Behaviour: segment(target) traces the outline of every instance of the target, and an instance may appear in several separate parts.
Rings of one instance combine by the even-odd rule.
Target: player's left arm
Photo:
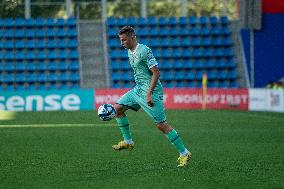
[[[150,48],[147,48],[147,63],[150,70],[152,72],[152,76],[151,81],[147,94],[146,98],[147,102],[147,104],[151,107],[155,106],[154,105],[154,103],[152,97],[153,92],[156,86],[160,76],[160,74],[159,70],[157,66],[158,64]]]
[[[151,107],[155,106],[154,105],[152,98],[152,94],[156,86],[160,76],[159,68],[158,70],[157,66],[154,66],[150,69],[153,74],[151,80],[150,86],[147,93],[147,104]]]

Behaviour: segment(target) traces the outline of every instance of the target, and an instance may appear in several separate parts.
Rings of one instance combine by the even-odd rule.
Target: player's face
[[[119,38],[122,46],[127,49],[132,49],[134,42],[134,40],[135,36],[133,35],[129,35],[129,36],[125,34],[121,34],[123,35],[119,35]]]

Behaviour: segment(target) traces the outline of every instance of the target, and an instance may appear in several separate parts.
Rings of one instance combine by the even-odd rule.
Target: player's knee
[[[170,125],[166,122],[161,122],[163,123],[158,123],[157,126],[158,129],[165,134],[169,133],[172,129]]]
[[[122,105],[116,104],[114,104],[114,107],[116,111],[116,117],[122,117],[120,116],[124,115],[125,109]]]

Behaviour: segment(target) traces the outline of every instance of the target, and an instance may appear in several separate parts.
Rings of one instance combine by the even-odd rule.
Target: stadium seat
[[[13,26],[13,20],[10,18],[4,18],[3,23],[2,23],[4,28],[7,29],[11,29]]]
[[[227,25],[229,23],[228,18],[227,16],[221,16],[220,19],[220,23],[223,25]]]
[[[147,25],[151,27],[152,26],[156,26],[157,24],[156,18],[154,16],[150,16],[149,18],[148,16],[148,20]]]
[[[42,18],[36,18],[35,23],[36,27],[39,28],[43,28],[45,23],[45,20]]]
[[[187,23],[187,17],[180,17],[179,20],[179,22],[178,22],[180,26],[185,26]]]
[[[137,21],[136,25],[137,23],[139,27],[145,27],[146,26],[148,21],[147,20],[147,19],[143,17],[139,17],[137,20]]]
[[[189,18],[189,22],[188,22],[191,26],[195,26],[195,25],[199,24],[199,22],[198,18],[194,16],[190,16]]]
[[[209,22],[207,17],[203,16],[201,16],[199,20],[201,25],[207,25],[208,23]]]
[[[35,25],[35,20],[32,18],[28,18],[30,19],[25,19],[25,27],[28,28],[33,28]]]
[[[122,17],[123,18],[117,18],[116,25],[120,27],[125,26],[127,23],[127,19]]]
[[[56,20],[53,18],[47,18],[45,21],[45,26],[53,28],[54,26],[55,28]]]
[[[214,26],[218,24],[218,18],[215,16],[211,16],[209,19],[211,25]]]
[[[25,25],[25,20],[21,18],[17,18],[14,20],[14,24],[13,24],[15,28],[23,28]]]
[[[158,25],[161,27],[166,27],[168,23],[168,22],[167,18],[162,16],[163,17],[159,17],[157,23],[158,21]]]
[[[177,18],[172,16],[168,19],[168,23],[167,24],[172,27],[176,26],[178,23],[177,19],[175,19]]]
[[[58,28],[63,28],[65,25],[65,19],[61,18],[60,18],[56,20],[55,26]]]
[[[137,21],[135,17],[128,17],[126,21],[126,24],[130,26],[135,26],[137,23]]]

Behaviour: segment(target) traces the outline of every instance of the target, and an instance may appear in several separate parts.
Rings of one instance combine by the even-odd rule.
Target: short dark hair
[[[126,34],[128,37],[130,34],[134,34],[135,36],[135,32],[134,29],[130,26],[125,26],[121,28],[118,34],[119,35]]]

